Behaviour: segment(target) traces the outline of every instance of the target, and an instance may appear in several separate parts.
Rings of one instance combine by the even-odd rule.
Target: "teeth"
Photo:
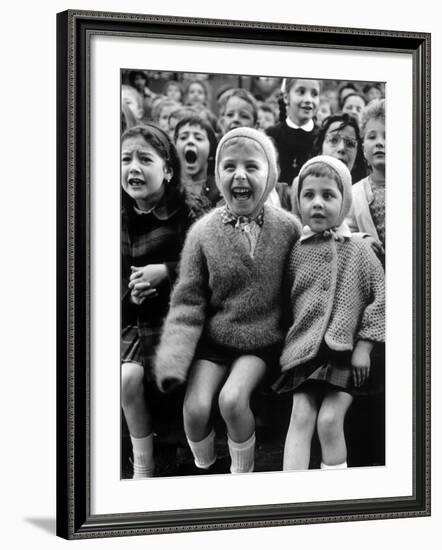
[[[234,197],[243,198],[247,198],[251,195],[251,191],[248,189],[234,189],[233,191],[232,189],[232,194]]]

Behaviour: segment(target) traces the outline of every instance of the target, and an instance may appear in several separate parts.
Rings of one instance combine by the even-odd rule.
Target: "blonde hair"
[[[248,103],[252,109],[254,123],[256,124],[258,117],[258,107],[257,102],[251,93],[246,90],[242,88],[232,88],[228,93],[220,99],[219,104],[219,115],[224,116],[226,109],[228,101],[232,98],[237,97]]]
[[[141,94],[133,87],[129,85],[124,84],[121,86],[121,90],[122,96],[125,94],[132,96],[132,97],[136,102],[138,107],[141,109],[143,108],[143,102]]]
[[[152,110],[152,119],[154,122],[158,122],[160,118],[162,111],[165,107],[173,107],[180,108],[180,104],[175,101],[168,98],[164,98],[156,102]]]
[[[365,133],[366,126],[369,120],[380,120],[385,123],[385,99],[372,99],[366,106],[363,112],[361,124],[361,132],[363,136]]]

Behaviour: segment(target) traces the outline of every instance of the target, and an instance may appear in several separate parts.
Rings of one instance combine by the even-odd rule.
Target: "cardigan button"
[[[322,286],[323,290],[325,290],[326,291],[330,289],[330,285],[331,286],[329,281],[324,281]]]
[[[329,250],[325,255],[325,261],[328,262],[328,263],[332,261],[332,254]]]

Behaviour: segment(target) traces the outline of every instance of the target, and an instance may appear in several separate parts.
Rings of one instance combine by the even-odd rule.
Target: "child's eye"
[[[317,97],[319,94],[317,90],[315,89],[313,90],[312,90],[311,94],[313,97]]]
[[[335,193],[334,193],[331,191],[325,191],[323,197],[328,200],[336,197]]]

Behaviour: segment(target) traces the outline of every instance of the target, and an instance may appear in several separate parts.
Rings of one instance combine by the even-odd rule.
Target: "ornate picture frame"
[[[57,15],[57,356],[57,535],[72,539],[224,529],[425,516],[430,514],[430,34],[421,33],[200,19],[69,10]],[[406,473],[411,490],[404,493],[375,497],[333,498],[277,502],[273,499],[245,505],[217,505],[202,507],[155,509],[154,503],[147,509],[132,510],[126,509],[103,513],[94,511],[94,475],[92,438],[96,436],[92,423],[97,404],[94,394],[94,361],[98,360],[94,349],[93,318],[96,313],[91,271],[94,260],[91,236],[94,230],[94,179],[92,146],[95,130],[92,122],[95,104],[91,97],[92,72],[98,70],[93,41],[97,36],[113,42],[122,39],[141,41],[190,42],[202,50],[210,45],[235,46],[244,45],[250,48],[282,48],[284,52],[299,49],[307,51],[324,50],[333,54],[367,52],[408,60],[411,64],[411,111],[407,114],[411,121],[410,142],[412,146],[410,169],[412,217],[409,243],[411,262],[404,267],[410,282],[410,378],[407,404],[410,414],[404,425],[409,437],[410,466]],[[390,309],[387,313],[399,317],[402,312]],[[117,117],[109,129],[120,125]],[[128,483],[116,478],[115,483]]]

